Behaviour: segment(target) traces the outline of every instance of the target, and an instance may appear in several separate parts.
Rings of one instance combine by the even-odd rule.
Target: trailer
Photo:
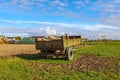
[[[36,50],[40,50],[40,56],[45,57],[51,57],[56,56],[56,57],[60,56],[68,60],[72,60],[74,55],[74,49],[75,47],[80,45],[81,41],[81,36],[61,36],[57,37],[59,36],[55,37],[56,36],[52,37],[54,36],[50,37],[46,37],[48,38],[44,37],[37,37],[35,38],[35,42]]]

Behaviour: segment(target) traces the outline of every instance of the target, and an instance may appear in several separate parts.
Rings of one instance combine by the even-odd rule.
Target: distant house
[[[83,42],[88,41],[88,39],[86,38],[81,38],[82,43]]]
[[[44,38],[46,36],[33,36],[29,38],[35,38],[39,37],[40,38]]]
[[[8,41],[15,40],[15,37],[7,37]]]
[[[35,38],[27,37],[25,37],[20,40],[14,43],[21,44],[34,44],[35,42]]]

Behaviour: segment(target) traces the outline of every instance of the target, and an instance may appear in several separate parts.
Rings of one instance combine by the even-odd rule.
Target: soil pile
[[[76,60],[76,61],[70,64],[66,65],[64,65],[64,68],[66,68],[66,70],[72,70],[79,71],[83,70],[94,71],[101,72],[105,73],[113,71],[116,73],[120,70],[119,69],[118,63],[119,59],[117,58],[108,58],[96,56],[96,55],[85,54],[81,56]]]
[[[42,38],[37,38],[37,41],[49,41],[54,40],[58,40],[63,39],[61,37],[53,36],[50,36]]]

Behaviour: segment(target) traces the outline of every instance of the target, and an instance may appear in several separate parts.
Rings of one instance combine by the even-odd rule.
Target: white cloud
[[[92,15],[92,17],[88,18],[88,16],[89,14],[81,14],[79,13],[80,11],[81,6],[83,5],[86,12],[89,11],[94,13],[95,11],[95,14],[98,14],[96,19],[101,22],[95,25],[91,25],[83,24],[82,25],[78,23],[74,24],[70,23],[61,23],[49,22],[31,21],[24,21],[8,20],[0,19],[0,22],[4,22],[12,24],[31,24],[44,25],[45,27],[49,26],[51,27],[49,28],[54,30],[52,32],[48,31],[48,33],[52,33],[57,34],[57,31],[63,34],[63,33],[67,32],[72,33],[80,33],[79,28],[81,28],[85,30],[87,30],[91,33],[90,31],[97,31],[102,30],[100,31],[108,30],[112,32],[113,29],[114,30],[120,30],[120,11],[120,0],[100,0],[92,1],[92,2],[89,0],[71,0],[73,2],[69,2],[70,0],[10,0],[6,2],[6,0],[0,0],[0,6],[6,6],[19,7],[19,9],[30,10],[32,10],[34,5],[34,8],[35,6],[37,11],[42,13],[42,11],[44,15],[50,15],[55,16],[53,15],[69,17],[80,18],[79,16],[82,16],[82,18],[81,20],[85,19],[89,21],[93,21],[92,20],[94,16]],[[27,29],[29,30],[23,29],[18,29],[18,31],[22,30],[22,31],[30,33],[35,34],[34,32],[39,32],[40,29],[36,28],[37,29]],[[1,31],[4,31],[15,32],[9,28],[3,29],[2,27]],[[77,10],[79,11],[75,12],[72,10],[77,8],[74,7],[78,7]],[[73,5],[72,8],[74,9],[69,9],[69,8],[72,4]],[[42,28],[41,33],[45,31],[46,30]],[[62,27],[64,29],[62,29],[58,27]],[[114,35],[116,35],[120,34],[120,33],[118,33]],[[117,32],[115,31],[113,31],[113,32]],[[84,31],[83,33],[85,34]]]
[[[75,24],[63,23],[51,22],[47,22],[33,21],[24,21],[10,20],[0,19],[0,22],[5,22],[15,24],[26,24],[24,23],[33,24],[38,24],[49,25],[58,26],[71,27],[79,27],[81,25],[79,24]]]
[[[96,24],[98,25],[84,25],[84,28],[82,29],[95,31],[98,30],[106,30],[104,29],[110,30],[108,29],[113,30],[120,30],[120,28],[118,27],[106,25]]]
[[[101,19],[101,23],[108,25],[116,26],[120,27],[120,14],[118,14],[114,15],[116,14],[105,17],[102,17]]]
[[[56,30],[54,29],[50,29],[48,26],[45,30],[46,34],[49,35],[56,35]]]
[[[51,22],[47,22],[33,21],[24,21],[10,20],[0,19],[0,23],[1,22],[5,23],[4,22],[8,23],[17,24],[35,24],[42,25],[46,27],[46,26],[61,27],[66,28],[64,27],[71,28],[75,28],[89,30],[101,30],[108,29],[112,29],[117,30],[115,29],[120,29],[120,27],[118,26],[114,26],[113,24],[112,26],[105,24],[99,24],[91,25],[83,24],[79,24],[75,23],[77,24],[67,23],[63,23]],[[102,21],[104,21],[110,23],[111,21],[111,25],[112,23],[118,25],[119,25],[120,25],[120,24],[119,22],[120,22],[120,17],[119,19],[120,15],[119,17],[112,16],[110,17],[107,19],[107,18]],[[115,17],[116,21],[114,21],[114,19]],[[119,24],[116,24],[118,23],[119,23]]]
[[[104,12],[102,13],[107,13],[107,12],[111,14],[114,13],[115,12],[119,12],[120,5],[119,4],[120,1],[118,0],[111,0],[107,1],[101,0],[99,0],[97,1],[93,3],[92,2],[91,9],[92,9],[96,11],[96,10],[99,11]],[[110,13],[111,11],[112,13]],[[98,6],[99,5],[101,6]]]
[[[119,31],[120,29],[112,29],[98,30],[92,30],[87,28],[83,30],[82,30],[75,28],[63,27],[65,28],[61,27],[55,27],[47,26],[42,28],[41,27],[31,28],[22,28],[8,27],[0,27],[0,32],[3,32],[6,36],[10,34],[12,34],[14,36],[17,32],[17,34],[21,34],[21,36],[25,36],[24,34],[31,36],[40,36],[55,35],[64,35],[65,33],[69,33],[71,35],[82,35],[82,37],[85,37],[91,39],[97,39],[101,36],[98,35],[103,34],[107,37],[105,38],[114,39],[120,39],[120,33]],[[101,29],[101,26],[97,26],[100,27]],[[8,32],[9,34],[7,34]]]
[[[67,7],[71,5],[68,4],[68,0],[12,0],[8,1],[4,0],[2,1],[1,1],[0,5],[5,6],[12,7],[10,6],[17,8],[18,10],[22,9],[23,11],[30,10],[30,11],[33,10],[36,12],[41,14],[41,13],[45,15],[56,16],[56,15],[70,17],[76,17],[76,13],[66,8]]]
[[[113,14],[119,14],[120,12],[120,1],[118,0],[107,0],[109,1],[101,0],[92,1],[88,0],[71,0],[73,1],[67,0],[10,0],[8,1],[4,0],[0,0],[0,5],[5,6],[7,5],[8,7],[12,6],[17,8],[18,7],[19,9],[28,10],[36,10],[37,14],[39,11],[40,15],[41,13],[45,15],[58,16],[56,15],[61,16],[78,18],[82,18],[80,17],[83,16],[87,19],[87,16],[90,14],[84,14],[84,10],[83,9],[83,14],[80,14],[81,10],[79,8],[82,8],[80,7],[83,6],[85,7],[82,7],[83,8],[87,11],[91,11],[94,12],[98,11],[98,13],[94,13],[99,15],[99,17],[112,15]],[[77,11],[76,13],[74,10],[73,9],[75,9],[76,9],[77,6]],[[72,9],[68,8],[71,6],[72,4]],[[101,6],[98,6],[99,5]]]
[[[63,7],[68,5],[66,1],[63,1],[63,2],[60,0],[54,0],[50,2],[50,6],[62,6]]]

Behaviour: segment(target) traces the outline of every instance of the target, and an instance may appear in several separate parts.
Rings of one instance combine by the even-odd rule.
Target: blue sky
[[[2,33],[7,36],[14,36],[18,35],[25,36],[46,35],[63,35],[64,33],[68,33],[71,35],[81,35],[88,38],[92,39],[95,37],[96,39],[102,37],[100,36],[105,35],[107,39],[108,38],[115,39],[120,39],[120,0],[0,0],[0,34],[2,34]]]

